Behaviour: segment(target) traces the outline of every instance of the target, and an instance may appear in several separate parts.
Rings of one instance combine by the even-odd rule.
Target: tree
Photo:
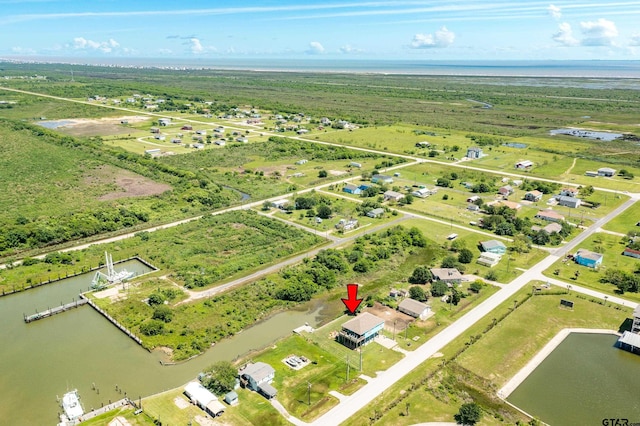
[[[158,305],[154,310],[152,318],[158,320],[168,323],[172,320],[173,316],[173,312],[169,306],[163,305]]]
[[[485,276],[486,279],[492,281],[496,281],[498,277],[496,272],[492,270],[489,270]]]
[[[147,336],[152,336],[162,334],[164,331],[164,322],[156,319],[152,319],[144,322],[140,325],[140,329],[141,333]]]
[[[319,171],[318,176],[320,178],[326,178],[328,176],[328,172],[324,169]]]
[[[432,279],[432,275],[428,267],[424,266],[420,266],[413,270],[413,274],[409,277],[408,281],[413,284],[424,284],[428,282]]]
[[[472,251],[466,248],[462,248],[464,249],[461,249],[458,255],[458,261],[461,263],[467,264],[471,263],[473,259],[473,255]]]
[[[409,297],[412,299],[422,302],[428,301],[428,297],[426,293],[422,287],[418,286],[411,286],[409,290]]]
[[[475,281],[469,285],[469,290],[474,291],[472,292],[478,293],[480,292],[484,285],[484,284],[481,280],[477,280]]]
[[[370,260],[366,258],[362,258],[356,262],[353,267],[353,271],[360,273],[365,273],[369,271],[373,266],[373,262]]]
[[[549,243],[550,241],[550,237],[548,233],[545,230],[541,229],[532,236],[532,239],[533,243],[540,245],[544,245]]]
[[[231,391],[234,388],[236,380],[237,372],[236,368],[228,361],[219,361],[203,371],[204,376],[201,384],[215,394],[221,395]]]
[[[457,265],[457,260],[454,256],[450,255],[448,255],[443,259],[441,264],[441,268],[455,268]]]
[[[502,222],[496,226],[495,233],[497,235],[514,235],[515,231],[514,226],[512,223],[506,222]]]
[[[155,292],[151,294],[150,295],[148,299],[148,304],[151,306],[159,305],[163,304],[165,299],[163,295],[161,293]]]
[[[480,406],[475,403],[464,403],[460,408],[458,413],[454,417],[457,423],[464,425],[474,425],[479,422],[482,416],[482,412]]]
[[[317,216],[323,219],[329,219],[331,216],[332,212],[331,208],[327,205],[325,204],[321,204],[321,205],[317,207]]]
[[[451,180],[445,177],[438,177],[436,183],[437,186],[446,187],[452,187]]]
[[[441,281],[437,281],[432,283],[431,288],[431,295],[434,297],[440,297],[444,295],[448,292],[448,285],[445,283]]]

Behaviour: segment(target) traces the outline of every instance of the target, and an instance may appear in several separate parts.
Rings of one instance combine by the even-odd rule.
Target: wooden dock
[[[47,310],[30,315],[24,315],[24,319],[25,323],[30,323],[30,322],[50,317],[54,315],[74,309],[87,304],[88,300],[82,297],[77,300],[63,305],[48,309]]]

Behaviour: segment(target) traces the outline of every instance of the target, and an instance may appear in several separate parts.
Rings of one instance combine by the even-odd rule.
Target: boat
[[[134,272],[130,272],[124,269],[120,271],[116,272],[113,265],[112,256],[105,251],[105,256],[107,272],[105,275],[102,271],[97,271],[92,281],[91,287],[95,290],[101,290],[111,285],[118,284],[135,275]]]
[[[63,395],[61,402],[62,409],[64,410],[64,416],[66,420],[72,422],[81,417],[84,413],[77,390],[78,389],[73,390],[68,392]]]

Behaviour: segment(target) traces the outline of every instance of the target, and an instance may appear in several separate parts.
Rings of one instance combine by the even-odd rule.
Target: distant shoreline
[[[21,57],[0,57],[0,63],[51,65],[66,65],[145,69],[158,69],[182,71],[197,70],[241,71],[262,73],[271,72],[298,73],[420,76],[479,77],[552,78],[640,79],[640,60],[619,60],[613,61],[593,60],[477,61],[413,60],[380,60],[362,59],[358,60],[332,59],[268,59],[188,58],[179,59],[155,58],[125,58]]]

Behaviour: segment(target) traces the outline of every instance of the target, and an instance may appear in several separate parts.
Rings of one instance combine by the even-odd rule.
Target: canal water
[[[640,421],[640,356],[622,350],[614,346],[617,340],[616,335],[571,333],[506,400],[548,424],[555,426],[570,425],[603,425],[603,419],[618,418],[626,418],[630,424]]]
[[[245,353],[261,348],[280,338],[291,334],[292,329],[308,322],[312,327],[325,320],[328,313],[322,310],[322,304],[308,304],[297,310],[282,312],[261,323],[217,344],[202,355],[182,364],[167,366],[161,365],[162,354],[146,351],[87,305],[44,319],[27,324],[23,320],[23,314],[34,313],[70,301],[90,285],[93,274],[86,274],[56,283],[0,298],[0,366],[0,424],[40,425],[55,424],[60,409],[56,399],[69,390],[77,388],[84,408],[88,410],[121,399],[126,391],[128,397],[135,399],[176,387],[196,377],[201,370],[218,360],[232,360]],[[150,270],[136,260],[114,266],[116,270],[126,269],[139,274]]]

